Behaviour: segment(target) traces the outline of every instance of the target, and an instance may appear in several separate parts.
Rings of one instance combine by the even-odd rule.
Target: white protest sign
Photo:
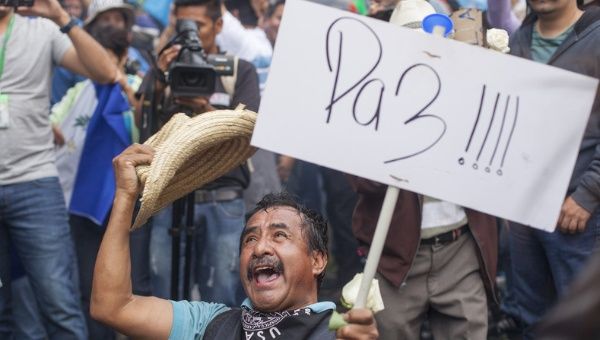
[[[546,230],[554,230],[595,95],[597,80],[523,59],[394,26],[388,23],[300,0],[287,1],[267,84],[252,142],[256,146],[447,201]]]

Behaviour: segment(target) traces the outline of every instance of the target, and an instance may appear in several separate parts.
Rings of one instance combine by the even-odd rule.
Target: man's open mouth
[[[275,258],[262,258],[254,261],[250,264],[247,275],[249,280],[255,280],[256,283],[260,284],[264,284],[272,282],[279,278],[283,272],[283,266],[281,262]]]
[[[256,281],[258,284],[262,284],[271,282],[275,280],[279,277],[281,273],[273,267],[269,266],[262,266],[254,269],[253,273],[253,277]]]

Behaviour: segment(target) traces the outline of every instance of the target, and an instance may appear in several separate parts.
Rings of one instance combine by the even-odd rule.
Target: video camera
[[[24,6],[26,7],[30,7],[34,5],[35,0],[0,0],[0,5],[3,6],[16,7],[20,7]]]
[[[224,55],[205,55],[202,44],[198,37],[198,29],[195,21],[186,19],[179,19],[176,24],[177,35],[165,47],[163,51],[175,44],[180,44],[182,47],[174,62],[169,67],[167,81],[169,85],[173,96],[191,97],[202,96],[209,96],[215,92],[216,76],[233,75],[233,57]]]
[[[180,105],[174,105],[173,97],[184,97],[211,96],[215,91],[217,76],[229,76],[234,74],[234,57],[223,55],[207,55],[202,48],[202,44],[198,37],[198,30],[196,22],[192,20],[181,19],[176,22],[176,36],[159,52],[159,56],[172,46],[178,44],[182,46],[181,50],[169,67],[166,73],[166,79],[162,78],[163,74],[154,61],[153,65],[154,72],[148,73],[151,79],[160,79],[168,84],[170,88],[170,99],[164,100],[155,90],[154,81],[150,81],[144,91],[142,105],[142,117],[141,140],[145,140],[158,131],[159,127],[169,119],[174,112],[182,112],[192,115],[191,109]],[[153,62],[156,58],[150,58]]]

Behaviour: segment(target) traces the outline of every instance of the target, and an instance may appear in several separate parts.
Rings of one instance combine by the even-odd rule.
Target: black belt
[[[425,239],[421,239],[421,245],[429,245],[442,246],[448,244],[457,240],[460,236],[469,232],[470,231],[467,224],[461,227],[435,236],[430,238]]]
[[[195,190],[195,203],[201,203],[217,201],[228,201],[244,197],[243,196],[243,190],[238,188],[219,188],[221,189],[209,190]]]

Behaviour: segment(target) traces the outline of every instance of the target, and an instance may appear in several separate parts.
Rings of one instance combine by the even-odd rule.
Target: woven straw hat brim
[[[137,167],[138,177],[144,186],[141,199],[141,206],[132,228],[137,228],[145,223],[149,217],[177,199],[220,177],[247,160],[257,150],[249,145],[256,118],[256,113],[246,110],[219,110],[205,113],[191,119],[183,114],[177,114],[156,134],[145,143],[155,148],[154,158],[151,165]]]

